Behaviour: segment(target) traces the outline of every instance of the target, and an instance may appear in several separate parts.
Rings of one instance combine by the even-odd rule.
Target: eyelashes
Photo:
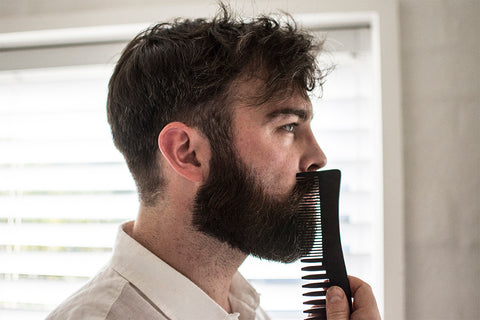
[[[290,133],[294,133],[296,128],[299,125],[296,123],[291,123],[281,126],[281,130],[282,129]]]

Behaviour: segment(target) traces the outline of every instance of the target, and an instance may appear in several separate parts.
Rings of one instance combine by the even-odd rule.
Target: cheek
[[[255,172],[255,174],[268,193],[281,196],[289,193],[293,188],[296,182],[296,174],[299,169],[298,159],[296,156],[297,152],[292,151],[292,147],[274,139],[267,134],[259,136],[258,131],[250,133],[248,129],[244,128],[242,132],[245,135],[238,135],[234,142],[236,151],[243,163]]]
[[[278,155],[268,158],[268,162],[264,162],[265,166],[257,167],[256,171],[264,185],[267,192],[273,195],[283,196],[289,194],[292,190],[296,183],[296,174],[298,171],[297,167],[289,157],[280,158]]]

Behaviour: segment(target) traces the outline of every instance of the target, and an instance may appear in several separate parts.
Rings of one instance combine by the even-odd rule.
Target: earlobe
[[[200,134],[197,130],[186,125],[180,122],[171,122],[165,126],[158,136],[158,145],[163,155],[175,172],[187,179],[193,182],[201,182],[205,179],[206,175],[205,171],[208,170],[209,146],[208,142],[204,136]]]

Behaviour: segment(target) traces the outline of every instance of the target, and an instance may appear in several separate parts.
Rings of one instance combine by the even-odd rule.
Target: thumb
[[[327,320],[348,320],[350,317],[350,311],[348,303],[345,294],[341,288],[336,286],[333,286],[328,289],[326,297],[326,302]]]

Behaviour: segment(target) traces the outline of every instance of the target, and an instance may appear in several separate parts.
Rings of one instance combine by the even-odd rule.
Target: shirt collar
[[[260,303],[259,295],[256,291],[250,284],[238,271],[234,276],[230,289],[229,299],[232,310],[236,311],[240,313],[240,320],[247,319],[256,319],[255,315]]]
[[[173,320],[182,319],[238,319],[238,313],[229,314],[203,291],[191,281],[152,253],[128,235],[133,227],[133,220],[120,226],[118,233],[111,262],[112,268],[141,291],[149,299],[168,317]],[[248,313],[254,313],[259,304],[259,298],[257,293],[243,277],[237,272],[232,282],[229,298],[233,310],[241,312],[243,317]],[[246,317],[252,319],[255,317]]]

